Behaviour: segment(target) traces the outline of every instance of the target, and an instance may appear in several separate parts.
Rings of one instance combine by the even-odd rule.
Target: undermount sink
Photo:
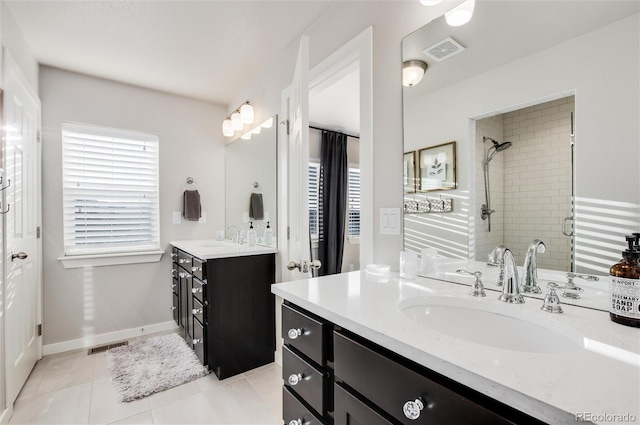
[[[517,311],[518,305],[499,305],[486,299],[469,299],[441,296],[432,296],[405,300],[400,303],[400,311],[418,324],[436,331],[465,341],[507,350],[537,353],[556,353],[576,351],[584,347],[583,339],[576,331],[557,322],[548,319],[542,311],[537,315],[523,310]]]
[[[206,241],[208,242],[203,242],[199,243],[200,246],[208,248],[214,248],[218,247],[222,248],[226,246],[226,244],[222,241]]]

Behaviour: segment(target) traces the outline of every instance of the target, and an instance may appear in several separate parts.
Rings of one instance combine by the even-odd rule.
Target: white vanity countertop
[[[368,279],[366,271],[341,274],[272,285],[272,293],[424,366],[541,420],[553,424],[576,424],[576,414],[591,415],[586,422],[603,423],[617,423],[610,415],[636,415],[633,421],[621,419],[623,423],[640,423],[640,329],[616,324],[610,320],[607,312],[563,304],[564,314],[550,314],[540,310],[541,300],[527,298],[525,304],[511,305],[497,301],[498,292],[488,291],[485,298],[470,297],[468,287],[421,277],[410,281],[401,279],[393,271],[387,283]],[[513,310],[513,314],[526,316],[571,332],[584,347],[567,352],[535,353],[503,349],[459,339],[418,324],[401,311],[400,305],[408,301],[434,296],[452,296],[489,308]]]
[[[278,252],[277,248],[264,246],[260,245],[250,246],[246,243],[242,244],[237,244],[229,240],[202,239],[198,240],[193,240],[171,241],[171,245],[196,257],[203,260],[243,256],[248,256],[274,253]]]

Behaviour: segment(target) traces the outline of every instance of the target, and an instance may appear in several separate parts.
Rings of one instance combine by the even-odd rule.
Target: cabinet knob
[[[192,272],[201,271],[202,269],[202,267],[195,266],[191,268]]]
[[[203,308],[199,308],[201,309],[192,309],[192,314],[202,314],[203,312]]]
[[[176,284],[172,284],[171,287],[173,289],[177,288],[176,287]]]
[[[304,425],[303,421],[300,417],[299,419],[292,420],[287,424],[290,425]]]
[[[171,271],[172,274],[176,272],[177,270],[174,268],[172,268]]]
[[[200,293],[202,292],[202,288],[192,288],[192,293]]]
[[[178,308],[176,306],[172,306],[171,309],[173,311],[174,311]]]
[[[179,275],[180,278],[184,278],[186,277],[186,273],[182,272],[180,272]]]
[[[296,329],[292,328],[293,329],[289,329],[287,334],[290,340],[291,339],[295,339],[303,334],[301,327]]]
[[[193,339],[193,345],[195,345],[203,342],[203,340],[201,339]]]
[[[170,256],[171,254],[171,258],[173,258],[177,257],[178,254],[176,253],[171,253]]]
[[[291,374],[288,378],[287,383],[288,381],[289,385],[294,386],[296,385],[303,380],[304,376],[300,373],[296,373],[298,374]]]
[[[190,262],[190,259],[186,259],[182,258],[180,260],[179,258],[179,263],[182,263],[180,264]]]
[[[421,399],[419,397],[413,401],[407,401],[403,406],[403,412],[406,417],[411,420],[415,420],[419,418],[422,411],[424,407],[424,405]]]

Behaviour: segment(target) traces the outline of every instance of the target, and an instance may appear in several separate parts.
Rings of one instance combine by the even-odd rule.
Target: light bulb
[[[463,3],[449,11],[445,13],[445,19],[448,25],[456,27],[457,26],[461,26],[469,22],[472,17],[475,5],[475,0],[468,0]]]
[[[253,106],[248,103],[244,103],[240,108],[240,112],[241,118],[243,123],[248,124],[252,124],[254,120],[254,111]]]
[[[231,120],[227,118],[223,121],[222,126],[223,135],[229,137],[234,135],[234,131]]]
[[[241,116],[239,112],[234,112],[231,116],[231,120],[232,126],[234,130],[242,130],[244,126],[243,122],[242,121]]]

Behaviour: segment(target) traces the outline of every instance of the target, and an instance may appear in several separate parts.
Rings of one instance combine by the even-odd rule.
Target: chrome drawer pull
[[[202,314],[203,312],[203,308],[199,308],[201,309],[192,309],[192,314]]]
[[[289,376],[287,382],[288,380],[289,385],[294,386],[296,385],[304,379],[304,376],[300,373],[296,374],[292,374]]]
[[[200,293],[202,292],[202,288],[192,288],[192,293]]]
[[[192,272],[201,271],[202,271],[202,267],[199,267],[195,266],[191,268]]]
[[[201,339],[193,339],[193,345],[195,345],[203,342],[203,340]]]
[[[287,424],[290,425],[304,425],[303,421],[300,417],[299,419],[292,420]]]
[[[291,339],[295,339],[303,334],[303,330],[301,328],[297,328],[297,329],[292,328],[290,329],[289,329],[287,334],[290,340]]]
[[[424,407],[424,405],[421,399],[418,398],[414,401],[407,401],[403,406],[403,412],[406,417],[411,420],[415,420],[419,418],[420,414]]]
[[[190,261],[189,259],[179,259],[179,263],[186,263]]]

